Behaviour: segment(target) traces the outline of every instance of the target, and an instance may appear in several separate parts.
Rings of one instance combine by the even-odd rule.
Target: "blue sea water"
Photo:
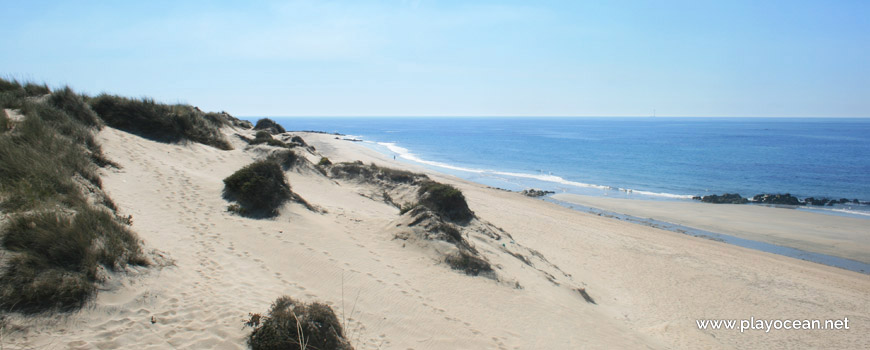
[[[342,133],[363,139],[368,146],[390,155],[492,186],[515,190],[534,187],[554,191],[617,197],[670,200],[689,200],[693,196],[736,192],[746,197],[761,193],[788,193],[800,197],[847,198],[870,202],[870,119],[740,118],[567,118],[474,117],[453,118],[294,117],[290,118],[272,118],[289,130],[313,130]],[[817,209],[870,215],[869,206],[849,204]],[[245,118],[256,122],[257,117]]]

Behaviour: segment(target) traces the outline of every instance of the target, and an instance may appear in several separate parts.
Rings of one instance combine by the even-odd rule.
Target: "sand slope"
[[[504,250],[481,243],[487,257],[499,267],[500,282],[453,272],[424,247],[395,240],[390,232],[400,220],[397,208],[362,196],[368,189],[305,172],[287,172],[293,190],[326,213],[312,212],[297,204],[288,204],[274,220],[253,220],[226,213],[226,203],[221,197],[222,179],[260,155],[233,139],[237,150],[221,151],[204,145],[166,145],[105,127],[99,136],[107,155],[125,168],[104,173],[104,187],[125,214],[133,214],[133,227],[149,248],[173,261],[171,265],[114,277],[90,308],[61,319],[12,319],[14,324],[29,327],[3,335],[3,348],[150,349],[183,348],[245,349],[244,319],[249,312],[264,312],[275,298],[284,294],[304,300],[323,300],[348,322],[346,331],[357,349],[564,349],[587,348],[869,348],[870,278],[860,274],[572,211],[546,202],[484,187],[430,172],[431,177],[460,186],[477,216],[510,233],[514,240],[504,240]],[[848,331],[781,331],[770,334],[696,330],[695,318],[750,318],[849,318],[854,328]],[[360,160],[420,171],[417,167],[395,162],[352,142],[335,140],[331,135],[300,134],[332,161]],[[549,263],[537,258],[530,267],[505,252],[518,247],[537,250]],[[584,286],[598,304],[588,304],[574,289]]]

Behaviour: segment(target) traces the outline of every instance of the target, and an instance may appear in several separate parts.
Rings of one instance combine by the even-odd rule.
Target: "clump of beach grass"
[[[230,208],[242,215],[256,217],[271,217],[278,214],[278,208],[293,196],[289,185],[280,166],[276,162],[268,160],[261,160],[248,165],[237,171],[223,180],[225,185],[224,192],[224,197],[229,200],[237,202],[239,206]]]
[[[413,184],[429,179],[426,175],[403,170],[381,167],[373,163],[367,165],[359,161],[355,162],[346,162],[334,164],[330,167],[330,173],[333,177],[349,179],[355,179],[369,182],[380,181],[396,184]]]
[[[491,265],[487,261],[472,255],[473,254],[463,250],[458,250],[460,251],[447,255],[445,258],[445,262],[453,269],[462,271],[468,275],[472,276],[476,276],[484,274],[491,274],[493,271]]]
[[[106,94],[102,94],[88,101],[93,110],[104,120],[107,125],[157,141],[163,142],[174,143],[187,140],[208,145],[225,150],[232,149],[231,145],[224,137],[220,129],[230,121],[213,115],[208,117],[197,108],[188,105],[178,104],[174,105],[160,104],[149,98],[133,99]]]
[[[287,148],[289,146],[281,140],[274,139],[271,134],[267,131],[260,130],[256,132],[254,139],[249,142],[250,145],[264,144],[264,143],[271,146]]]
[[[279,134],[287,132],[281,125],[274,121],[268,118],[264,118],[259,120],[258,120],[254,127],[254,130],[261,130],[269,132],[273,134]]]
[[[254,328],[248,338],[248,344],[253,350],[320,349],[349,350],[353,349],[349,342],[345,337],[341,323],[330,306],[318,302],[304,303],[295,300],[287,296],[282,296],[275,301],[266,315],[251,314],[251,319],[245,324]]]
[[[56,108],[65,112],[70,116],[86,126],[100,128],[103,124],[101,119],[85,101],[83,96],[74,92],[71,88],[67,86],[59,90],[52,92],[48,99],[48,103]]]
[[[440,183],[432,181],[429,181],[422,184],[418,190],[419,204],[451,220],[460,222],[467,221],[475,216],[468,206],[464,196],[460,190],[450,185]]]
[[[83,98],[65,87],[47,98],[31,99],[28,94],[47,94],[47,87],[34,84],[28,88],[17,83],[0,79],[0,94],[17,91],[16,95],[4,95],[18,100],[6,102],[19,107],[24,119],[12,121],[3,112],[0,122],[3,127],[0,137],[0,208],[10,219],[0,228],[0,245],[6,258],[0,270],[0,310],[30,313],[56,310],[69,311],[84,305],[95,293],[97,284],[103,277],[102,270],[118,271],[130,265],[146,265],[137,236],[125,226],[132,218],[123,219],[115,214],[117,207],[101,190],[101,180],[96,168],[109,164],[93,134],[100,124],[88,110]]]
[[[292,168],[295,165],[303,159],[295,151],[291,150],[282,150],[273,153],[269,155],[267,159],[276,163],[280,165],[285,170]]]
[[[2,246],[14,254],[0,278],[0,307],[25,312],[36,312],[53,309],[68,311],[82,306],[94,292],[94,283],[100,281],[97,269],[101,266],[110,270],[119,270],[129,265],[147,265],[138,242],[138,237],[109,212],[84,205],[74,215],[53,211],[45,211],[16,215],[3,229]]]

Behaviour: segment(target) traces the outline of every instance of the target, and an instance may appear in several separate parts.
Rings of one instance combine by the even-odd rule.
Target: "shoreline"
[[[762,252],[766,252],[864,274],[870,274],[870,238],[863,239],[856,245],[851,245],[863,226],[869,223],[870,217],[862,211],[845,210],[838,207],[818,206],[792,206],[754,203],[736,204],[716,204],[703,202],[696,199],[648,196],[644,198],[630,198],[634,191],[642,194],[650,192],[619,189],[591,185],[584,189],[605,190],[604,195],[584,195],[568,192],[563,188],[542,187],[546,190],[560,189],[564,192],[546,196],[543,200],[586,213],[600,214],[627,221],[697,237],[701,237]],[[772,217],[779,217],[786,213],[788,218],[778,220],[798,232],[793,234],[780,230],[768,235],[759,228],[753,230],[746,227],[735,229],[724,228],[720,223],[692,220],[687,216],[677,217],[658,214],[649,216],[649,212],[636,210],[630,205],[611,206],[598,204],[610,200],[644,206],[681,206],[682,212],[693,212],[692,208],[698,209],[703,208],[706,216],[711,216],[713,211],[723,208],[729,213],[740,212],[735,218],[741,221],[751,217],[754,221],[740,225],[764,225],[760,216],[772,213],[780,214]],[[395,161],[460,178],[476,184],[517,193],[522,191],[491,186],[488,182],[461,175],[469,169],[423,160],[409,152],[410,157],[399,157]],[[366,140],[361,143],[364,147],[381,155],[386,159],[392,156],[379,147],[386,147],[383,142]],[[815,224],[821,221],[828,227],[835,227],[833,237]],[[585,198],[581,201],[565,200],[565,196],[572,198]],[[614,198],[610,193],[621,193],[623,198]],[[806,225],[813,226],[810,230],[799,228]],[[812,235],[821,235],[825,238],[813,239]],[[598,209],[602,214],[587,209]],[[388,148],[392,153],[395,144]],[[728,219],[720,216],[719,221]],[[512,174],[504,172],[494,172],[502,174]],[[531,187],[523,186],[525,191]]]
[[[835,206],[807,205],[806,210],[847,217],[870,216],[870,194],[858,177],[847,182],[797,182],[778,177],[768,181],[745,181],[739,183],[708,174],[703,171],[691,171],[680,177],[659,176],[658,172],[638,177],[635,168],[626,172],[621,170],[644,165],[620,157],[612,152],[602,161],[613,165],[604,167],[594,161],[589,163],[587,171],[574,165],[558,165],[547,160],[564,160],[564,163],[585,166],[588,156],[574,157],[559,151],[561,143],[545,142],[544,134],[528,133],[530,141],[515,140],[505,150],[525,150],[507,159],[504,154],[483,152],[487,157],[479,157],[465,151],[491,147],[504,146],[500,138],[513,124],[500,128],[494,127],[491,122],[479,123],[462,123],[455,125],[457,133],[423,133],[410,122],[392,122],[379,119],[350,119],[338,122],[334,120],[319,121],[304,117],[278,117],[278,121],[295,130],[316,129],[331,131],[349,132],[360,136],[373,148],[391,157],[395,156],[431,166],[436,170],[495,187],[502,187],[517,191],[529,188],[571,192],[577,194],[613,197],[664,200],[688,200],[694,197],[735,192],[750,196],[790,192],[808,204],[824,204],[828,201],[835,201]],[[431,126],[444,124],[440,118],[428,118],[421,124]],[[480,142],[464,140],[454,135],[480,135]],[[438,146],[441,140],[452,141],[460,147]],[[703,160],[694,160],[698,167],[708,168]],[[587,152],[580,150],[580,154],[595,154],[595,145]],[[747,174],[758,174],[750,167],[745,170]],[[855,198],[864,204],[852,204]],[[847,203],[841,201],[844,197],[849,198]],[[810,170],[801,168],[802,174]]]
[[[864,274],[870,274],[870,264],[846,258],[802,250],[795,248],[778,245],[755,240],[751,240],[716,232],[708,231],[687,226],[677,223],[667,222],[650,218],[643,218],[623,213],[609,211],[546,197],[541,200],[552,202],[561,206],[582,212],[647,226],[720,242],[760,251],[844,269]]]
[[[667,202],[602,198],[569,194],[556,194],[549,197],[555,200],[641,218],[646,218],[753,241],[856,261],[865,264],[870,264],[870,235],[866,235],[867,219],[842,217],[785,208],[731,204],[716,204],[689,202]]]
[[[607,185],[591,184],[567,180],[557,175],[543,173],[538,174],[496,170],[476,169],[423,159],[405,148],[391,142],[382,142],[373,140],[355,139],[368,148],[387,157],[397,156],[398,160],[462,178],[466,180],[496,188],[506,187],[507,190],[518,192],[527,189],[540,189],[601,198],[615,198],[646,201],[691,203],[703,203],[700,199],[705,195],[691,194],[679,194],[615,187]],[[808,204],[794,206],[798,210],[838,217],[858,218],[870,220],[870,202],[862,201],[858,204],[854,204],[850,201],[846,205],[839,203],[832,205],[812,205]],[[754,206],[781,206],[778,204],[770,204],[751,202],[752,197],[768,195],[766,193],[760,193],[751,197],[744,197],[751,200],[745,205]],[[815,197],[807,197],[799,200],[807,199],[811,200]],[[816,199],[825,199],[828,197],[819,197]]]

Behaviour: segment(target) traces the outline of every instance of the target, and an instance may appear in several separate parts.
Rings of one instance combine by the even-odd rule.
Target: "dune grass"
[[[14,131],[5,133],[0,138],[0,176],[3,180],[0,184],[0,191],[3,195],[0,206],[4,211],[11,212],[36,209],[43,204],[61,204],[68,207],[81,207],[85,200],[73,178],[80,177],[97,187],[101,187],[101,181],[97,172],[97,167],[91,160],[91,154],[84,143],[89,143],[93,149],[98,149],[98,145],[86,128],[63,120],[53,122],[44,120],[41,112],[47,112],[41,107],[27,107],[24,120],[16,125]],[[45,113],[48,119],[63,116],[62,112],[55,110],[51,113]]]
[[[327,305],[320,303],[304,303],[296,301],[286,295],[277,299],[271,306],[267,315],[252,314],[252,319],[245,324],[254,328],[248,338],[248,344],[253,350],[318,349],[347,350],[353,349],[345,337],[343,328],[333,310]]]
[[[89,127],[101,128],[103,124],[101,119],[85,101],[83,96],[76,93],[69,87],[65,87],[52,93],[48,99],[48,104],[60,110],[65,112],[71,117]]]
[[[11,127],[11,123],[9,118],[5,110],[6,109],[0,109],[0,133],[2,133],[8,131]]]
[[[19,107],[24,117],[21,121],[11,122],[3,115],[6,126],[0,137],[0,209],[11,218],[0,229],[0,246],[6,259],[0,270],[0,310],[30,313],[57,310],[63,311],[74,310],[88,301],[95,293],[95,284],[102,279],[100,269],[117,270],[129,265],[147,265],[135,234],[124,226],[133,218],[122,219],[114,213],[117,209],[111,199],[102,194],[98,166],[109,164],[93,134],[100,124],[88,110],[83,98],[66,88],[47,98],[38,100],[28,98],[26,94],[43,94],[48,90],[34,84],[28,90],[16,83],[0,79],[0,89],[18,86],[24,91],[12,104]]]
[[[224,190],[224,197],[229,200],[237,202],[239,206],[234,210],[243,216],[262,217],[271,217],[278,214],[277,209],[288,200],[292,198],[292,193],[281,168],[275,161],[261,160],[248,165],[242,168],[223,180],[225,185]]]
[[[468,206],[464,196],[460,190],[450,185],[440,183],[432,181],[429,181],[422,184],[418,190],[419,204],[423,205],[431,210],[444,216],[450,220],[460,222],[469,220],[475,216]]]
[[[82,306],[94,293],[94,283],[100,280],[98,272],[100,266],[114,271],[130,265],[147,265],[135,234],[125,227],[110,212],[83,205],[73,216],[56,211],[48,211],[16,215],[4,228],[2,246],[15,254],[0,277],[0,308],[30,313],[51,310],[69,311]]]
[[[269,132],[272,134],[279,134],[287,132],[281,125],[274,121],[268,118],[262,118],[264,119],[259,119],[254,127],[254,130],[261,130]]]
[[[378,180],[396,184],[414,184],[428,179],[427,175],[415,173],[408,171],[378,166],[373,163],[367,165],[359,161],[355,162],[347,162],[332,164],[329,170],[331,175],[338,178],[355,179],[372,182]]]
[[[294,151],[292,150],[282,150],[273,153],[269,155],[267,159],[276,163],[280,165],[285,170],[289,169],[296,165],[297,163],[301,162],[303,158]]]
[[[276,147],[288,148],[289,146],[284,142],[273,138],[271,134],[267,131],[262,130],[255,133],[255,138],[248,143],[254,145],[261,144],[265,144]]]
[[[464,250],[460,250],[460,251],[450,254],[445,257],[445,262],[453,269],[462,271],[469,275],[474,276],[489,273],[493,271],[491,265],[486,261],[480,258],[474,256],[470,253]]]
[[[153,99],[131,99],[123,97],[104,94],[88,100],[93,110],[104,120],[107,125],[157,141],[172,143],[181,142],[187,140],[208,145],[225,150],[233,149],[231,145],[224,137],[220,130],[228,121],[213,115],[208,117],[196,108],[188,105],[169,105],[156,103]]]

